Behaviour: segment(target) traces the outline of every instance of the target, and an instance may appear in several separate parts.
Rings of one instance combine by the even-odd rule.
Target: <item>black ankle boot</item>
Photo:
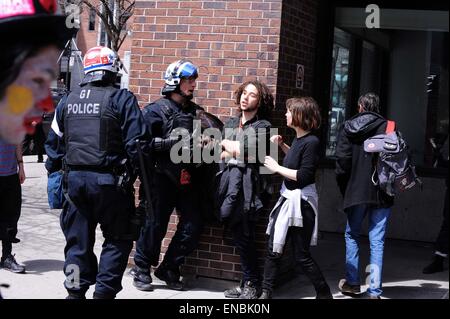
[[[15,259],[14,255],[10,254],[9,255],[1,259],[0,263],[0,267],[6,270],[10,271],[14,273],[25,273],[25,267],[17,263],[17,262]]]
[[[150,274],[150,270],[148,269],[141,268],[137,266],[134,266],[130,272],[134,278],[133,279],[133,284],[138,290],[145,291],[153,291],[154,288],[152,284],[152,278]]]
[[[68,291],[68,294],[65,299],[73,300],[77,300],[86,299],[85,294],[85,292],[72,291]]]
[[[258,299],[261,293],[261,287],[259,283],[255,283],[251,281],[248,281],[244,283],[244,289],[243,287],[242,293],[239,297],[239,299]]]
[[[184,290],[184,286],[182,282],[180,280],[180,274],[179,270],[167,267],[166,265],[162,264],[153,272],[155,276],[162,281],[164,281],[169,289],[181,291]]]

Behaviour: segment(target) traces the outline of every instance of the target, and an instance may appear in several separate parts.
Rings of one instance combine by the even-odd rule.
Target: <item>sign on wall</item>
[[[304,65],[300,64],[297,64],[296,82],[296,88],[301,89],[303,89],[304,83]]]

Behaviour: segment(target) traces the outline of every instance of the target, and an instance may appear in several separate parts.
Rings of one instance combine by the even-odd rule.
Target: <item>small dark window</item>
[[[107,36],[103,23],[101,23],[100,26],[100,34],[99,45],[101,46],[105,46],[107,42]]]
[[[89,24],[88,29],[89,31],[93,31],[95,30],[96,14],[95,10],[94,9],[90,9],[89,16]]]

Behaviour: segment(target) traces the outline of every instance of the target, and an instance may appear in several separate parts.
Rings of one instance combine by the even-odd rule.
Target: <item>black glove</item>
[[[181,138],[179,137],[171,137],[164,139],[159,137],[155,137],[153,140],[153,147],[152,147],[154,151],[166,151],[170,150],[173,145],[180,141]]]

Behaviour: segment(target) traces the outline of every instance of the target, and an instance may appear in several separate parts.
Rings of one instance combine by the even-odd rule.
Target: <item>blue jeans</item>
[[[370,272],[367,293],[372,296],[380,296],[382,293],[382,274],[383,256],[385,237],[387,222],[391,212],[391,208],[373,208],[374,207],[364,204],[353,206],[347,209],[347,223],[345,236],[346,244],[346,280],[349,285],[360,285],[359,270],[359,249],[360,235],[362,223],[366,215],[368,215],[369,221],[370,262],[370,265],[366,268],[366,272]]]

